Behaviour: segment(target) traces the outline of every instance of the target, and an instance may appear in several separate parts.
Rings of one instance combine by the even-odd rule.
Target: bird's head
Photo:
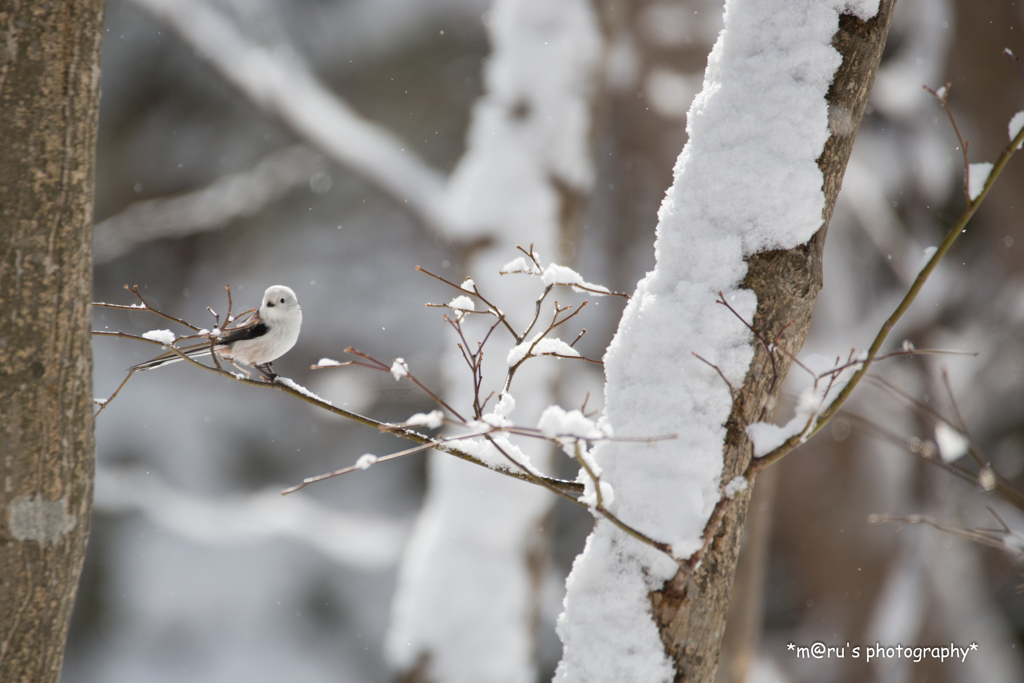
[[[280,320],[293,316],[301,310],[294,291],[286,286],[276,285],[270,287],[265,291],[259,313],[261,318],[265,320]]]

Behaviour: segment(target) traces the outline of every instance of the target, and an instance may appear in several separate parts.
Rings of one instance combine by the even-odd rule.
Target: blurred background
[[[159,309],[212,328],[207,305],[223,313],[230,283],[237,312],[256,305],[266,286],[289,284],[301,301],[305,320],[299,344],[274,367],[335,404],[387,421],[432,408],[425,396],[384,372],[310,372],[309,365],[353,346],[386,361],[400,356],[433,388],[448,382],[437,359],[453,351],[451,332],[426,301],[445,302],[453,294],[414,270],[417,265],[459,282],[474,246],[431,223],[429,198],[464,156],[473,103],[484,93],[492,11],[488,0],[208,0],[202,3],[108,0],[97,171],[95,299],[132,304],[131,284]],[[278,491],[307,477],[403,448],[399,442],[272,391],[257,391],[181,365],[135,377],[97,420],[96,504],[89,548],[64,665],[65,682],[386,681],[394,676],[382,653],[398,564],[425,494],[425,461],[418,455],[327,482],[282,499]],[[1017,681],[1024,678],[1021,536],[1007,536],[1011,551],[984,547],[933,527],[867,523],[870,513],[923,514],[953,528],[999,527],[988,505],[1014,530],[1024,530],[1022,513],[982,490],[969,463],[960,478],[936,466],[936,425],[944,420],[963,432],[1006,481],[1024,491],[1024,164],[1015,158],[892,341],[978,354],[899,358],[884,364],[849,407],[851,415],[780,464],[751,507],[752,578],[738,581],[734,602],[755,607],[735,618],[750,622],[759,638],[730,640],[719,678],[758,681]],[[805,352],[834,357],[867,345],[964,205],[962,155],[942,107],[921,88],[953,82],[949,100],[974,162],[994,160],[1007,141],[1007,121],[1024,106],[1024,75],[1002,49],[1024,54],[1024,6],[993,0],[899,0],[888,45],[826,242],[825,283]],[[580,205],[578,227],[558,248],[587,279],[627,293],[652,265],[656,212],[685,139],[685,117],[721,23],[721,4],[710,0],[594,0],[604,44],[589,136],[596,179]],[[229,58],[238,45],[261,52],[344,101],[410,158],[422,198],[405,197],[373,169],[383,156],[347,160],[326,137],[238,83],[261,78],[259,64]],[[565,577],[592,524],[586,512],[558,502],[545,526],[551,549],[538,598],[537,680],[550,680],[561,649],[554,632]],[[784,645],[828,644],[980,645],[962,664],[795,659]],[[109,397],[132,365],[152,357],[152,346],[96,338],[95,396]],[[614,332],[622,305],[604,301],[586,311],[584,352],[598,358]],[[94,309],[94,327],[138,334],[168,324],[145,313]],[[561,385],[567,408],[588,390],[600,395],[601,376],[581,365]],[[220,53],[195,42],[210,30]],[[225,70],[251,69],[233,82]]]

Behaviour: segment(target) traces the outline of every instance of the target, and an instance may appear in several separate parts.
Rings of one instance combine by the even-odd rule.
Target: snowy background
[[[276,392],[252,391],[180,365],[136,377],[98,420],[96,504],[91,540],[64,668],[64,681],[386,681],[392,676],[383,654],[398,563],[424,497],[426,468],[420,456],[382,465],[281,498],[276,492],[308,476],[351,464],[361,455],[401,449],[396,440],[328,416]],[[141,8],[162,3],[110,0],[107,8],[97,180],[96,300],[132,304],[122,285],[135,283],[154,306],[207,325],[206,306],[224,309],[223,285],[231,283],[238,308],[253,306],[267,285],[289,284],[302,302],[305,320],[300,342],[275,368],[337,404],[390,421],[431,407],[423,396],[383,372],[310,372],[309,365],[350,345],[388,361],[400,355],[431,386],[443,386],[451,340],[437,310],[422,306],[452,295],[412,269],[418,264],[458,282],[468,270],[469,244],[424,224],[430,191],[419,214],[374,180],[372,163],[341,165],[337,155],[299,135],[288,113],[253,102],[204,61],[205,54]],[[764,593],[763,632],[755,673],[763,681],[1020,680],[1024,601],[1014,590],[1021,577],[1006,556],[928,529],[867,525],[869,513],[925,513],[956,526],[992,526],[979,491],[921,462],[907,447],[935,440],[935,425],[876,386],[866,386],[850,410],[870,420],[883,439],[838,424],[778,466],[776,493],[751,509],[773,519]],[[865,346],[962,206],[960,153],[941,109],[920,87],[952,80],[951,103],[975,161],[992,161],[1006,141],[1006,121],[1024,106],[1024,82],[1002,48],[1023,54],[1024,7],[967,0],[902,0],[827,242],[825,284],[805,352],[832,356]],[[485,0],[225,0],[207,3],[252,47],[316,79],[422,160],[417,188],[450,174],[464,154],[472,104],[484,91],[483,63],[491,50],[486,25],[496,19]],[[697,2],[600,2],[605,71],[591,139],[595,176],[583,207],[582,229],[556,246],[587,279],[629,293],[652,264],[656,213],[685,137],[685,117],[721,22],[721,4]],[[1021,187],[1024,169],[1017,159],[897,334],[897,341],[980,352],[979,357],[897,360],[882,369],[884,378],[949,416],[953,412],[940,372],[944,366],[971,435],[1003,475],[1024,486],[1024,375]],[[584,512],[559,502],[546,525],[552,552],[542,581],[537,649],[539,680],[549,680],[562,650],[552,626],[561,606],[564,579],[592,524]],[[982,644],[961,667],[844,661],[796,662],[784,644],[842,643]],[[129,366],[150,357],[152,347],[99,338],[95,343],[97,396],[109,396]],[[584,351],[598,358],[617,324],[622,304],[604,300],[586,311]],[[139,312],[96,311],[95,326],[138,333],[166,325]],[[560,386],[559,399],[573,408],[587,390],[600,392],[601,377],[582,366]],[[1024,519],[1000,507],[1010,526],[1024,530]],[[176,236],[153,239],[145,231],[161,225]]]

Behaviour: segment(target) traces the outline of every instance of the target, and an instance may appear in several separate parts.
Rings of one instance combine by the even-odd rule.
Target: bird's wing
[[[269,327],[257,317],[247,325],[231,329],[221,336],[218,342],[218,346],[225,345],[240,341],[255,339],[264,335],[269,331]]]

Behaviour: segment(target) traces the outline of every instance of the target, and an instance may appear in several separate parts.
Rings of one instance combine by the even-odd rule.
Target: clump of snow
[[[745,476],[739,475],[730,480],[725,487],[723,493],[726,498],[731,499],[741,492],[747,490],[749,483]]]
[[[506,361],[509,367],[513,367],[529,355],[533,356],[550,355],[572,357],[579,357],[579,353],[565,342],[556,338],[543,338],[535,339],[526,341],[512,348],[509,352]]]
[[[175,341],[176,337],[170,330],[164,329],[160,330],[151,330],[142,334],[143,338],[159,342],[165,345],[170,345]]]
[[[506,418],[512,413],[515,408],[516,403],[514,398],[508,392],[502,391],[496,404],[492,412],[501,417]]]
[[[461,289],[470,292],[476,292],[476,287],[475,283],[471,277],[467,277],[461,285]]]
[[[475,305],[473,300],[469,296],[461,295],[454,298],[449,302],[448,307],[457,313],[456,319],[461,321],[467,311],[475,311]]]
[[[379,456],[367,453],[358,458],[354,466],[362,471],[367,469],[377,462]]]
[[[979,486],[983,491],[990,492],[995,489],[997,482],[995,472],[991,466],[984,466],[979,472],[977,481]]]
[[[390,371],[396,381],[409,375],[409,369],[407,363],[403,358],[396,358],[391,366]]]
[[[927,246],[923,251],[922,255],[922,259],[918,269],[923,269],[932,258],[937,251],[937,246]]]
[[[499,415],[494,412],[490,412],[481,416],[481,426],[485,425],[497,429],[501,429],[513,426],[512,422]]]
[[[599,503],[594,480],[582,469],[577,480],[584,484],[584,492],[576,499],[592,510],[599,508]],[[610,482],[598,480],[601,493],[600,507],[605,509],[614,502],[614,490]]]
[[[532,260],[528,260],[524,257],[517,257],[500,268],[500,274],[516,274],[541,275],[541,272]]]
[[[567,411],[556,405],[551,405],[544,410],[538,422],[538,429],[546,438],[570,437],[574,443],[577,439],[592,440],[608,439],[612,434],[612,428],[605,422],[592,420],[583,415],[581,411],[576,409]]]
[[[935,434],[940,456],[944,462],[950,463],[958,459],[967,453],[970,443],[966,436],[946,422],[939,421],[935,427]]]
[[[94,396],[93,401],[94,403],[101,406],[105,405],[108,401],[110,399],[100,398],[95,398]]]
[[[567,267],[552,263],[545,270],[541,276],[541,278],[545,285],[552,285],[552,284],[573,286],[574,291],[582,291],[579,287],[584,287],[588,290],[593,290],[589,293],[600,295],[605,295],[610,294],[610,290],[603,286],[590,283],[584,280],[581,275],[572,269]]]
[[[1019,111],[1010,120],[1008,128],[1010,141],[1013,141],[1024,127],[1024,111]],[[1024,147],[1024,139],[1017,147],[1018,150]]]
[[[980,162],[978,163],[969,164],[969,175],[968,194],[971,201],[975,200],[982,192],[994,164],[987,162]]]
[[[336,360],[329,358],[325,357],[320,359],[316,364],[321,367],[326,367],[341,366],[342,363]]]
[[[570,357],[579,357],[580,355],[577,351],[562,340],[557,338],[543,338],[536,342],[533,348],[532,354],[537,356],[542,355],[554,355]]]
[[[407,418],[403,424],[405,426],[424,426],[430,429],[436,429],[443,425],[444,415],[442,411],[438,410],[434,410],[429,413],[417,413]]]

